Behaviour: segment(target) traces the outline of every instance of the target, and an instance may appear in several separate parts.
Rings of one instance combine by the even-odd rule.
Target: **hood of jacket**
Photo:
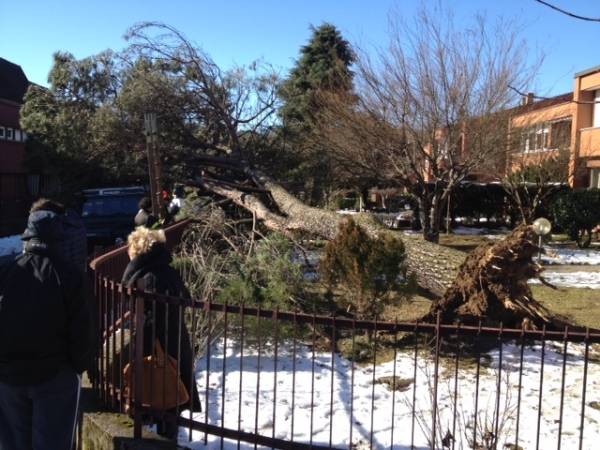
[[[27,226],[21,238],[22,240],[26,241],[33,240],[47,244],[53,244],[62,240],[64,232],[63,229],[62,217],[54,212],[45,210],[40,210],[29,214]]]

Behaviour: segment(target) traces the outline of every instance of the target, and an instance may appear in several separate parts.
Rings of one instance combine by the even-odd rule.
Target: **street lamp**
[[[537,219],[533,223],[533,230],[538,236],[538,245],[539,249],[538,258],[538,263],[541,259],[542,245],[542,237],[550,233],[551,229],[551,222],[547,219],[542,217]]]

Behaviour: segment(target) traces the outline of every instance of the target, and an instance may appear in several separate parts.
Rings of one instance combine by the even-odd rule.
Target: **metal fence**
[[[385,321],[365,321],[214,303],[123,288],[117,281],[126,262],[121,248],[95,261],[93,274],[100,326],[97,367],[93,383],[105,405],[122,412],[133,407],[135,437],[141,436],[142,423],[150,416],[159,421],[176,420],[180,427],[180,438],[206,442],[210,448],[292,448],[499,449],[596,448],[600,432],[600,397],[596,388],[600,380],[600,354],[595,347],[600,341],[600,334],[577,331],[522,330],[465,326],[458,324],[400,323]],[[154,411],[131,399],[124,387],[123,371],[128,364],[135,368],[134,399],[143,398],[143,348],[147,333],[164,333],[165,346],[176,350],[176,371],[181,377],[181,330],[187,327],[195,355],[186,391],[192,393],[196,384],[202,405],[202,412],[176,407],[168,411]],[[185,225],[179,224],[166,234],[177,241]],[[157,328],[156,317],[161,309],[166,322]],[[151,382],[150,389],[166,389]]]

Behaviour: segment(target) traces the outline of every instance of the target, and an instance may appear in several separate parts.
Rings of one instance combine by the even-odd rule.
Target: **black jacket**
[[[60,245],[60,252],[63,258],[71,262],[77,267],[84,272],[86,271],[87,249],[87,242],[85,225],[79,215],[74,210],[68,210],[62,217],[63,236]]]
[[[80,374],[88,367],[93,353],[92,339],[91,314],[82,273],[57,255],[57,251],[49,242],[56,237],[60,227],[54,220],[61,220],[52,212],[40,211],[31,215],[25,238],[24,253],[0,270],[0,381],[11,384],[30,385],[47,381],[62,369],[70,366]]]
[[[157,302],[154,309],[150,301],[146,301],[145,306],[146,319],[144,329],[144,355],[151,355],[153,347],[153,336],[158,339],[167,353],[176,359],[178,358],[178,332],[180,328],[180,355],[179,362],[181,379],[188,390],[193,387],[190,397],[194,403],[194,411],[200,411],[200,403],[195,381],[192,377],[192,373],[194,358],[190,337],[185,324],[179,322],[179,312],[177,307],[172,305],[167,308],[165,303]],[[137,288],[164,294],[189,298],[189,293],[184,284],[178,271],[170,265],[172,258],[165,246],[161,244],[154,244],[150,251],[131,260],[124,272],[122,283],[127,287]]]

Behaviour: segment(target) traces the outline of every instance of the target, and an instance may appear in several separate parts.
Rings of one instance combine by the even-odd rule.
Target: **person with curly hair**
[[[171,266],[172,257],[166,245],[165,234],[163,230],[154,230],[143,227],[139,227],[128,236],[128,253],[130,261],[124,272],[122,282],[125,286],[179,297],[190,298],[189,293],[178,271]],[[193,351],[189,334],[184,323],[180,323],[178,307],[172,306],[168,307],[162,302],[155,302],[155,308],[150,301],[145,301],[144,356],[152,355],[154,346],[153,335],[160,343],[162,347],[169,356],[179,360],[181,380],[188,391],[192,387],[190,394],[190,400],[187,405],[181,405],[180,408],[190,408],[194,411],[200,411],[200,402],[195,382],[192,378]],[[177,434],[177,425],[173,420],[158,424],[158,432],[169,438],[175,438]],[[177,353],[179,344],[181,353]]]

